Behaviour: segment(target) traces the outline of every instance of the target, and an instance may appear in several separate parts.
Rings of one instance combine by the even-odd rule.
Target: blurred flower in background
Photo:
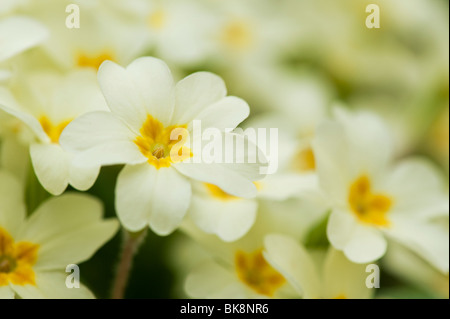
[[[125,285],[119,289],[125,298],[262,298],[448,298],[449,209],[448,203],[449,141],[449,6],[446,0],[373,0],[380,9],[380,28],[366,28],[367,3],[356,0],[45,0],[1,0],[0,7],[0,192],[0,238],[7,238],[9,245],[0,245],[0,297],[66,297],[60,283],[47,285],[43,280],[64,280],[65,256],[57,250],[44,276],[21,283],[29,289],[17,287],[13,271],[40,265],[40,257],[16,258],[21,243],[35,238],[16,237],[36,222],[53,242],[61,238],[54,231],[58,226],[101,225],[98,205],[103,202],[106,217],[126,216],[140,225],[130,230],[139,231],[153,213],[162,222],[169,214],[154,203],[158,199],[182,208],[168,228],[155,233],[173,233],[163,238],[151,231],[132,233],[124,229],[110,241],[115,225],[95,238],[80,236],[80,247],[69,247],[75,263],[79,261],[84,284],[91,289],[72,297],[109,298],[113,282]],[[214,126],[237,116],[242,129],[278,129],[276,146],[269,139],[252,139],[243,131],[232,131],[258,145],[269,160],[276,158],[278,171],[251,185],[256,195],[244,199],[226,171],[212,170],[200,177],[192,176],[192,196],[174,197],[183,185],[173,182],[155,192],[148,185],[156,185],[156,174],[149,176],[145,184],[133,161],[122,171],[124,161],[101,162],[113,152],[105,146],[88,168],[76,151],[118,136],[113,129],[102,135],[93,111],[102,111],[105,117],[114,116],[107,106],[120,105],[133,120],[136,96],[142,96],[148,115],[157,109],[168,113],[162,124],[184,125],[193,119],[172,123],[171,102],[153,101],[164,81],[146,81],[158,71],[142,66],[134,70],[143,77],[114,76],[104,70],[134,65],[148,55],[164,61],[173,74],[174,83],[198,71],[212,72],[219,77],[188,77],[192,83],[175,103],[189,113],[215,92],[213,82],[220,77],[227,86],[212,103],[228,95],[240,97],[240,104],[251,109],[248,118],[231,104],[223,106]],[[365,266],[369,262],[380,265],[382,282],[380,289],[367,289]],[[123,275],[120,268],[129,242],[132,254],[139,247],[131,273]],[[135,137],[141,132],[126,120],[120,123]],[[76,149],[59,144],[59,137],[69,136]],[[131,172],[137,182],[131,189],[122,179]],[[141,198],[146,217],[140,220],[136,198]],[[86,217],[83,204],[93,203],[94,216]],[[65,127],[85,121],[74,133]],[[110,83],[104,98],[99,84]],[[52,225],[45,216],[60,213]],[[116,153],[126,157],[127,150],[119,147]],[[167,86],[167,97],[174,95],[171,84]],[[149,132],[156,128],[156,122],[149,121]],[[166,167],[156,167],[154,171],[166,173]],[[11,215],[11,206],[18,207],[16,216]],[[420,155],[421,161],[410,160]],[[86,252],[78,254],[82,245]]]

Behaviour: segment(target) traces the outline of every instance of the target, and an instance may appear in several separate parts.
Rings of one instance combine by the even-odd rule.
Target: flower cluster
[[[448,125],[448,66],[448,7],[446,1],[378,1],[383,16],[381,29],[366,28],[367,9],[361,1],[239,0],[2,0],[0,7],[0,298],[82,298],[105,297],[110,287],[92,287],[79,283],[79,272],[108,267],[107,274],[114,272],[112,298],[124,298],[134,253],[156,238],[162,245],[145,257],[145,267],[170,265],[165,269],[175,278],[171,294],[163,294],[164,281],[147,287],[153,297],[232,298],[369,298],[448,297],[449,268]],[[99,249],[115,254],[117,233],[121,226],[123,250],[116,268],[104,254],[88,262]],[[379,275],[394,278],[390,287],[379,287]]]

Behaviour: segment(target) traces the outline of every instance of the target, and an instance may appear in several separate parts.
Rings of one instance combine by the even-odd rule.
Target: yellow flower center
[[[36,262],[39,245],[28,242],[22,242],[14,243],[13,239],[7,231],[0,227],[0,287],[8,285],[9,283],[22,286],[28,284],[35,285],[35,274],[32,267]]]
[[[335,297],[332,299],[348,299],[346,295],[344,294],[340,294]]]
[[[58,124],[54,125],[49,119],[49,118],[44,115],[40,117],[39,121],[44,131],[48,136],[50,138],[51,142],[57,144],[59,143],[59,139],[62,132],[65,128],[71,121],[72,120],[66,120]]]
[[[161,29],[166,25],[167,19],[166,13],[161,9],[158,9],[150,14],[148,18],[148,23],[151,28],[156,30],[160,30]]]
[[[298,152],[294,163],[295,168],[301,172],[304,172],[315,171],[316,167],[315,158],[313,151],[311,147],[310,147],[303,149]]]
[[[286,282],[285,278],[271,266],[266,261],[262,253],[262,248],[252,253],[247,253],[240,251],[236,252],[235,257],[235,265],[237,274],[240,280],[253,290],[260,294],[270,297],[272,297],[277,290]]]
[[[105,60],[115,61],[114,56],[113,54],[107,51],[105,51],[98,54],[89,54],[82,52],[78,53],[76,59],[76,65],[79,67],[84,67],[82,68],[88,67],[93,68],[97,70],[100,66]]]
[[[227,24],[224,28],[222,32],[222,40],[229,48],[239,50],[243,50],[247,49],[252,45],[253,41],[253,36],[250,27],[246,22],[239,20],[234,20]]]
[[[387,218],[387,214],[392,206],[392,200],[387,196],[383,194],[374,194],[371,189],[371,183],[369,178],[365,175],[363,175],[356,180],[350,187],[348,200],[352,210],[360,221],[377,226],[389,227],[390,222]]]
[[[140,130],[141,135],[136,138],[134,142],[138,147],[143,155],[147,157],[149,163],[153,165],[158,169],[162,167],[168,167],[173,163],[181,162],[193,155],[188,147],[183,146],[186,142],[189,135],[187,129],[187,125],[173,125],[166,127],[159,121],[148,114],[146,121]]]

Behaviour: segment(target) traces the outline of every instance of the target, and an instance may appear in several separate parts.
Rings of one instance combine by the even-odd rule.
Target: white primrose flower
[[[252,181],[260,178],[260,162],[248,163],[252,153],[237,149],[233,152],[221,138],[230,138],[243,143],[247,142],[243,136],[225,132],[226,129],[233,129],[249,115],[248,103],[236,97],[226,96],[225,84],[218,76],[204,72],[192,74],[174,85],[170,71],[164,62],[156,58],[144,57],[136,60],[124,69],[111,61],[104,62],[98,71],[98,80],[111,112],[95,112],[84,115],[72,122],[61,135],[61,143],[67,150],[78,152],[76,160],[80,166],[126,164],[119,176],[116,187],[116,209],[123,226],[131,231],[138,231],[149,225],[157,234],[166,235],[172,232],[181,222],[189,206],[191,195],[190,178],[216,185],[231,195],[249,197],[256,195],[256,188]],[[198,120],[203,129],[216,128],[219,136],[205,146],[205,150],[218,149],[225,155],[232,155],[232,163],[207,162],[202,159],[205,151],[201,146],[203,134],[196,132],[194,120]]]
[[[397,241],[414,251],[443,272],[448,272],[449,262],[448,231],[433,223],[433,219],[449,214],[448,197],[445,193],[445,185],[437,171],[427,161],[418,159],[407,159],[393,166],[391,141],[388,130],[378,118],[368,113],[352,114],[338,108],[335,113],[336,120],[324,122],[317,131],[313,144],[320,184],[324,191],[331,200],[332,210],[327,228],[328,237],[332,245],[343,252],[352,262],[363,263],[375,261],[385,254],[387,247],[387,238]]]
[[[140,55],[144,49],[145,41],[145,33],[142,29],[131,24],[126,20],[114,15],[103,6],[98,8],[92,1],[78,3],[70,0],[43,0],[27,6],[25,12],[44,25],[49,31],[51,36],[42,46],[43,51],[47,54],[50,59],[63,69],[68,70],[83,68],[91,68],[97,70],[103,61],[110,60],[123,64],[127,64]],[[68,22],[72,21],[70,16],[73,12],[66,12],[67,7],[72,4],[79,5],[79,28],[71,26]]]
[[[69,184],[80,190],[86,190],[92,186],[99,174],[99,166],[75,166],[73,162],[73,155],[63,150],[59,144],[60,135],[69,122],[78,116],[88,111],[107,109],[106,104],[96,82],[95,73],[87,70],[72,73],[62,78],[53,74],[39,74],[30,79],[31,94],[32,98],[25,98],[21,104],[11,99],[2,100],[0,95],[0,109],[20,120],[28,126],[34,134],[34,138],[29,147],[33,167],[37,177],[44,188],[53,195],[59,195],[66,189]],[[23,97],[24,93],[19,95]]]
[[[27,219],[20,183],[11,175],[5,171],[0,171],[0,299],[9,298],[93,298],[92,293],[82,284],[79,289],[69,289],[66,285],[67,272],[65,273],[66,267],[71,264],[77,264],[87,260],[116,233],[119,225],[115,219],[103,220],[101,202],[87,195],[79,194],[67,194],[43,202],[31,216]]]
[[[261,248],[251,251],[243,249],[235,250],[233,259],[220,262],[213,260],[205,262],[190,273],[186,279],[185,288],[189,296],[196,298],[293,298],[315,299],[319,298],[348,299],[354,299],[371,298],[372,290],[366,287],[365,280],[367,275],[365,271],[366,265],[352,263],[345,258],[343,254],[331,248],[328,251],[322,261],[316,258],[292,237],[276,234],[270,234],[264,237],[264,243]],[[323,268],[323,272],[318,270]]]

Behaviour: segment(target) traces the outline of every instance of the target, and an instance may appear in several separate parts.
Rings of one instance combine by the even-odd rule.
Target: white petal
[[[324,121],[318,128],[312,143],[317,169],[317,173],[319,177],[320,186],[337,204],[346,198],[348,185],[352,178],[349,166],[349,155],[348,157],[349,148],[345,136],[345,132],[342,126],[334,122],[328,121]]]
[[[226,89],[225,84],[221,78],[211,73],[205,72],[198,72],[188,76],[176,84],[175,92],[176,100],[172,123],[182,124],[190,122],[197,117],[197,115],[207,107],[225,97],[226,93]]]
[[[224,241],[229,242],[237,240],[246,234],[255,222],[257,206],[257,202],[252,200],[234,199],[225,201],[198,195],[192,198],[191,206],[189,209],[189,215],[199,228],[209,234],[215,234]]]
[[[193,298],[210,298],[215,295],[216,297],[222,289],[237,280],[226,269],[214,262],[210,261],[210,262],[205,263],[193,270],[188,276],[185,283],[185,289],[187,294]]]
[[[357,227],[357,222],[353,216],[349,212],[337,210],[333,210],[329,218],[327,226],[327,236],[331,244],[338,250],[342,250],[351,239],[353,234]]]
[[[145,163],[144,164],[132,166],[126,166],[119,175],[116,188],[116,207],[118,215],[124,227],[131,231],[137,231],[142,229],[149,224],[153,231],[159,235],[168,235],[178,227],[187,211],[190,203],[191,195],[191,184],[173,168],[162,168],[158,170],[152,165]]]
[[[94,223],[73,231],[72,230],[51,239],[40,245],[38,260],[35,266],[36,269],[45,270],[65,269],[66,265],[80,263],[90,259],[98,249],[111,239],[118,229],[119,223],[113,219],[103,221]]]
[[[8,172],[4,170],[0,170],[0,226],[9,232],[14,237],[25,219],[26,213],[23,196],[22,187],[18,180]]]
[[[406,215],[410,218],[414,217],[431,218],[439,216],[449,216],[448,194],[444,193],[445,186],[440,174],[434,166],[424,159],[415,158],[406,160],[401,163],[390,172],[385,183],[383,190],[393,197],[395,214],[400,213]]]
[[[258,194],[261,198],[265,198],[275,200],[285,200],[291,197],[299,196],[310,191],[315,191],[319,189],[317,174],[290,174],[286,173],[284,174],[274,174],[266,176],[264,179],[258,182]]]
[[[93,294],[83,285],[81,283],[79,288],[67,288],[66,283],[66,279],[69,274],[67,274],[60,272],[36,272],[36,286],[30,285],[20,286],[16,285],[12,285],[13,288],[20,297],[26,299],[90,299],[94,298]]]
[[[34,170],[39,181],[44,188],[53,195],[60,195],[67,188],[69,181],[69,170],[70,160],[67,153],[58,145],[54,144],[34,144],[30,146],[30,154]]]
[[[350,166],[355,175],[364,172],[377,177],[386,167],[392,156],[392,139],[389,133],[388,127],[383,123],[381,119],[371,113],[359,112],[361,113],[353,113],[342,108],[336,108],[334,111],[335,117],[345,130],[346,138],[349,144],[349,154]]]
[[[24,224],[20,235],[21,240],[28,240],[32,242],[42,243],[51,238],[88,225],[100,221],[103,213],[102,203],[97,199],[89,195],[69,192],[61,196],[50,198],[42,203],[37,209],[28,219],[25,226]]]
[[[146,119],[147,115],[147,111],[145,107],[145,103],[142,99],[142,97],[131,76],[125,69],[111,61],[103,62],[98,71],[98,80],[108,106],[113,113],[124,121],[133,129],[135,133],[138,133]]]
[[[96,166],[120,164],[130,164],[143,163],[148,159],[140,152],[137,146],[133,141],[136,136],[126,125],[123,121],[119,119],[113,114],[109,112],[92,112],[81,116],[70,123],[63,131],[60,138],[60,143],[65,150],[76,153],[73,162],[75,166],[91,168]]]
[[[260,149],[243,135],[232,133],[223,133],[222,139],[214,139],[206,144],[198,140],[193,140],[193,157],[183,162],[174,164],[174,167],[183,174],[196,180],[213,184],[218,186],[228,194],[240,197],[251,198],[256,195],[256,187],[252,182],[260,179],[264,176],[261,173],[262,163],[266,160]],[[214,146],[214,152],[218,151],[220,156],[216,158],[206,158],[207,154],[203,154],[206,150],[205,145]],[[227,140],[235,141],[229,146]],[[200,145],[199,150],[197,150],[197,145]],[[230,160],[226,157],[230,154]],[[245,147],[237,147],[241,145]]]
[[[213,163],[209,164],[193,163],[182,163],[184,162],[173,165],[179,172],[186,176],[199,181],[210,183],[216,185],[228,194],[245,198],[253,198],[257,193],[256,187],[249,179],[244,177],[235,170],[236,165],[230,164],[217,164]],[[252,169],[249,164],[248,166],[250,172]],[[242,164],[239,164],[242,172]]]
[[[73,119],[84,113],[95,111],[109,111],[103,95],[99,87],[95,70],[87,68],[70,72],[69,74],[61,79],[57,79],[60,83],[55,84],[57,88],[55,91],[55,86],[51,86],[53,89],[52,93],[51,108],[48,113],[49,117],[57,123],[71,118]]]
[[[25,181],[27,177],[30,165],[29,149],[28,145],[24,145],[14,136],[5,136],[2,140],[0,147],[0,167],[4,168],[16,176],[21,183],[25,188]]]
[[[85,191],[91,188],[95,182],[99,174],[100,170],[100,166],[86,167],[79,167],[72,164],[69,169],[69,183],[76,189],[81,191]]]
[[[374,290],[367,287],[365,283],[368,275],[366,272],[366,264],[356,264],[349,261],[342,252],[340,252],[332,248],[329,248],[324,264],[323,291],[323,298],[329,298],[333,299],[342,296],[348,299],[367,299],[372,297]]]
[[[97,111],[84,114],[71,122],[64,130],[61,134],[59,141],[63,148],[73,152],[86,150],[103,144],[111,144],[119,142],[133,141],[137,136],[127,127],[125,123],[112,113],[108,112]]]
[[[413,251],[433,265],[443,273],[448,275],[449,269],[449,237],[448,228],[446,229],[440,225],[436,224],[421,222],[416,220],[406,219],[404,217],[392,219],[393,227],[389,230],[388,235]]]
[[[44,131],[41,125],[37,119],[31,115],[18,109],[7,106],[0,104],[0,111],[2,110],[11,115],[17,118],[28,126],[31,130],[41,142],[46,142],[46,143],[50,142],[50,139]]]
[[[5,60],[13,56],[42,42],[48,35],[47,29],[41,24],[31,19],[23,17],[12,17],[0,21],[0,41],[1,45],[0,56],[0,62]]]
[[[228,96],[209,106],[199,113],[195,118],[195,120],[200,120],[203,130],[210,128],[216,128],[223,131],[226,129],[233,129],[246,119],[250,113],[249,105],[243,100],[239,98],[231,96]]]
[[[116,220],[111,220],[102,221],[102,206],[100,201],[88,195],[75,193],[68,193],[56,198],[52,198],[44,202],[28,220],[17,237],[22,241],[28,241],[39,244],[38,260],[35,266],[36,269],[64,269],[69,264],[75,264],[86,260],[91,257],[93,253],[112,237],[118,229],[118,224]]]
[[[145,162],[147,159],[138,149],[135,144],[128,142],[119,142],[108,144],[103,144],[80,153],[74,157],[73,162],[74,160],[75,165],[81,167],[86,166],[90,167],[95,166],[102,166],[124,164],[139,164]]]
[[[369,226],[358,225],[356,229],[352,234],[350,241],[346,244],[343,251],[347,258],[352,261],[356,263],[367,263],[375,261],[382,257],[385,253],[387,248],[387,242],[382,233],[382,232]]]
[[[174,103],[174,87],[173,78],[167,65],[161,60],[151,57],[143,57],[137,59],[126,68],[126,70],[134,84],[141,99],[144,104],[148,114],[150,114],[155,118],[162,122],[164,125],[168,125],[173,113]]]
[[[3,286],[1,287],[0,288],[0,299],[14,299],[15,295],[14,291],[8,286]]]
[[[289,282],[299,294],[308,299],[314,298],[318,298],[320,293],[320,284],[318,275],[316,271],[316,267],[312,259],[304,248],[289,236],[272,234],[273,235],[267,235],[264,240],[264,256],[271,266],[280,272]]]

